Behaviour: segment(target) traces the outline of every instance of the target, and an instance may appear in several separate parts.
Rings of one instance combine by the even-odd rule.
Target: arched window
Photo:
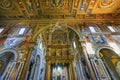
[[[73,47],[76,48],[76,44],[74,40],[73,45]]]

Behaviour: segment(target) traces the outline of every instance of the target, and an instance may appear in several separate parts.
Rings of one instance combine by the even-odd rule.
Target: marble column
[[[84,41],[80,41],[83,51],[87,65],[89,69],[90,75],[92,80],[96,80],[95,74],[91,64],[87,53],[86,47],[83,45],[85,44]]]
[[[51,80],[51,63],[47,63],[47,74],[46,78],[48,79],[45,80]]]
[[[21,74],[22,74],[20,78],[20,80],[24,80],[26,77],[28,70],[27,72],[29,65],[29,63],[32,52],[33,48],[31,47],[30,46],[29,50],[26,62],[25,63],[23,70]]]
[[[75,71],[73,66],[71,62],[70,65],[70,71],[71,75],[70,73],[71,80],[76,80]]]

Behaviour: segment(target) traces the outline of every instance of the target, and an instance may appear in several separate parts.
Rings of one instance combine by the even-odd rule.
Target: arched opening
[[[7,79],[12,72],[11,70],[14,68],[13,64],[14,66],[13,62],[16,60],[16,56],[15,53],[8,50],[9,51],[2,51],[2,53],[0,55],[0,79]],[[9,70],[9,71],[8,72],[8,70]]]
[[[59,23],[54,24],[56,25],[50,25],[43,29],[40,29],[36,35],[35,34],[34,39],[39,37],[40,37],[42,40],[43,38],[42,43],[44,42],[46,48],[46,52],[45,56],[46,64],[45,79],[48,80],[55,78],[55,80],[57,79],[57,78],[61,80],[63,79],[70,80],[76,80],[74,79],[83,80],[87,80],[91,79],[87,63],[85,57],[83,53],[83,50],[80,42],[79,41],[79,40],[81,37],[77,31],[71,27],[69,26],[63,25]],[[68,75],[64,75],[63,78],[59,78],[60,77],[60,73],[61,72],[57,71],[56,75],[53,76],[52,74],[57,70],[56,66],[61,63],[63,68],[64,67],[64,69],[62,68],[60,69],[64,72],[65,69],[67,73],[66,74]],[[68,64],[68,66],[64,65],[63,64],[66,63]],[[38,41],[40,41],[39,38]],[[55,65],[52,64],[55,63]],[[77,79],[76,77],[77,75]],[[41,50],[40,51],[41,53]]]
[[[70,80],[68,76],[69,76],[68,72],[69,74],[68,66],[69,68],[69,63],[64,63],[66,64],[59,63],[57,64],[53,63],[52,65],[51,63],[52,73],[52,80]]]
[[[88,66],[84,53],[83,49],[85,49],[82,47],[82,43],[78,40],[80,40],[80,36],[78,36],[78,34],[73,30],[71,29],[67,29],[69,30],[69,34],[67,35],[69,35],[69,39],[72,46],[71,47],[74,54],[74,69],[75,67],[76,76],[77,80],[88,80],[92,79],[90,75],[92,74],[90,74],[90,70],[89,70]]]
[[[28,80],[31,79],[36,80],[40,80],[41,79],[42,80],[44,76],[43,73],[44,75],[43,71],[44,73],[44,63],[43,65],[44,59],[44,52],[45,54],[44,49],[44,44],[42,42],[42,37],[41,39],[40,35],[38,35],[37,40],[37,45],[33,48],[36,50],[33,50],[31,56],[29,64],[28,73],[27,78]]]
[[[120,78],[120,58],[113,50],[105,48],[104,48],[100,50],[99,53],[100,56],[106,68],[107,69],[110,76],[112,80],[119,80]]]
[[[6,52],[0,55],[0,66],[1,64],[0,69],[0,77],[2,74],[5,70],[8,64],[11,60],[14,60],[14,54],[10,52]]]
[[[32,79],[33,79],[34,75],[33,77],[34,71],[35,66],[34,68],[35,62],[33,55],[32,58],[30,60],[28,71],[27,80]]]
[[[28,74],[27,78],[28,80],[31,79],[38,80],[39,79],[40,65],[40,56],[39,55],[35,56],[34,53],[34,51],[31,57],[28,70]]]

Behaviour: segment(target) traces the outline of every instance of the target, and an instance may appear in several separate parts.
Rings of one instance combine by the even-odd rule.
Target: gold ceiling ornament
[[[60,23],[58,22],[57,21],[53,28],[51,32],[54,32],[56,30],[61,29]]]
[[[117,0],[102,0],[100,4],[99,5],[100,8],[109,8],[117,3]]]
[[[26,4],[30,6],[32,6],[32,4],[30,0],[26,0]]]
[[[0,0],[0,8],[5,9],[12,9],[13,8],[13,4],[11,0]]]
[[[21,22],[16,25],[21,26],[29,27],[29,22]]]
[[[37,8],[38,6],[39,8],[40,4],[39,0],[35,0]]]
[[[52,6],[56,8],[58,8],[62,6],[63,6],[63,0],[52,0]]]
[[[55,9],[68,9],[69,5],[71,2],[72,1],[68,2],[68,0],[51,0],[51,7],[53,7]]]
[[[8,20],[18,20],[16,19],[23,20],[27,20],[31,19],[32,20],[36,20],[38,23],[38,19],[40,19],[48,23],[50,23],[43,19],[45,19],[49,20],[50,19],[55,19],[55,23],[56,21],[57,23],[58,19],[65,19],[70,20],[75,18],[75,20],[78,19],[88,19],[86,20],[95,19],[109,19],[107,18],[111,19],[112,17],[116,17],[116,19],[119,19],[119,8],[120,0],[0,0],[0,18],[2,21],[7,19]],[[103,14],[104,13],[106,14]],[[110,15],[107,15],[108,14]]]

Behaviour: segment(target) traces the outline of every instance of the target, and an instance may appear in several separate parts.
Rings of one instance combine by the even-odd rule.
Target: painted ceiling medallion
[[[64,4],[63,3],[62,4],[63,0],[52,0],[52,6],[55,7],[60,7]]]
[[[102,0],[102,1],[99,6],[99,7],[104,8],[108,8],[114,5],[117,1],[118,0]]]
[[[0,8],[5,9],[9,9],[13,8],[13,4],[11,0],[0,0]]]

